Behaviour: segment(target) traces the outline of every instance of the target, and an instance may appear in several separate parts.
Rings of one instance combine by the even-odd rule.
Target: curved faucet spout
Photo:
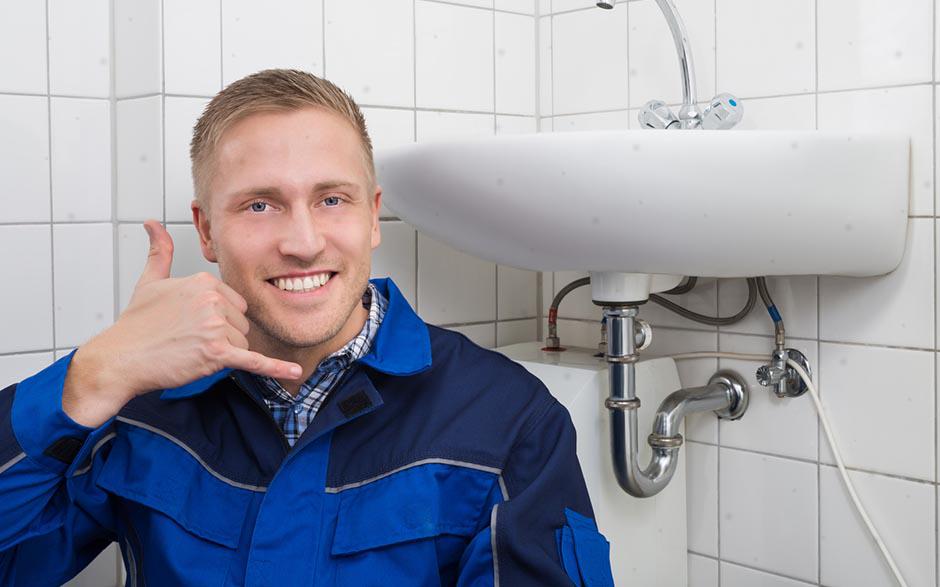
[[[697,96],[693,61],[690,41],[682,20],[672,0],[656,0],[666,20],[673,38],[677,53],[679,62],[682,87],[682,105],[678,114],[681,129],[696,128],[700,125],[702,115],[695,103]],[[597,0],[596,5],[603,9],[612,9],[614,5],[614,0]]]
[[[697,96],[696,92],[693,60],[690,41],[682,20],[672,0],[656,0],[667,22],[674,41],[679,61],[682,89],[682,107],[677,115],[682,123],[683,128],[693,128],[699,124],[701,115],[695,103]]]

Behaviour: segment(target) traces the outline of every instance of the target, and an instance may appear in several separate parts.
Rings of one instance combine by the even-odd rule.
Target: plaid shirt
[[[362,298],[362,303],[369,311],[369,316],[358,335],[343,347],[322,360],[308,380],[303,383],[297,395],[292,397],[277,380],[266,376],[254,375],[262,384],[263,398],[274,418],[284,433],[289,445],[293,446],[313,419],[332,388],[354,361],[367,354],[387,308],[387,301],[370,282]]]

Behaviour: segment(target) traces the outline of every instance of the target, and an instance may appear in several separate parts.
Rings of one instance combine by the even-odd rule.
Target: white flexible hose
[[[869,517],[861,502],[849,477],[832,433],[830,424],[815,386],[806,372],[798,363],[788,359],[787,364],[799,375],[806,385],[814,402],[818,416],[821,422],[844,483],[858,511],[900,586],[907,587],[899,569]],[[693,352],[670,356],[675,360],[703,358],[723,358],[764,362],[768,359],[766,355],[762,355],[720,352]]]

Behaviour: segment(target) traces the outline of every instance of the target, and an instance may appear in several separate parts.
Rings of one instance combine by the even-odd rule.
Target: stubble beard
[[[248,308],[245,314],[250,323],[251,329],[264,335],[268,348],[272,350],[278,347],[291,350],[298,350],[317,346],[333,339],[340,332],[350,319],[361,299],[369,280],[370,267],[366,264],[341,272],[342,278],[351,280],[342,292],[333,292],[333,296],[339,296],[339,301],[327,304],[316,310],[316,318],[310,317],[299,329],[297,324],[286,324],[284,320],[275,319],[273,311],[265,311],[276,303],[256,289],[226,277],[226,273],[220,259],[219,268],[222,280],[243,296],[247,303]]]

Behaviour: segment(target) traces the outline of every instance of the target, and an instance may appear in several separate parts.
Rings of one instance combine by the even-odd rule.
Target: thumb
[[[169,278],[174,248],[172,238],[160,222],[153,220],[147,220],[144,224],[144,228],[147,232],[150,243],[147,262],[137,284],[137,287],[157,280]]]

